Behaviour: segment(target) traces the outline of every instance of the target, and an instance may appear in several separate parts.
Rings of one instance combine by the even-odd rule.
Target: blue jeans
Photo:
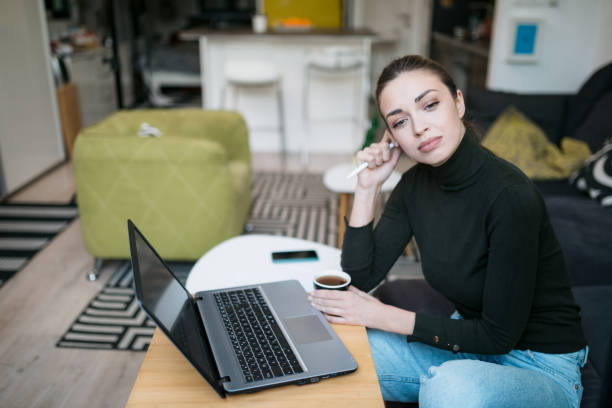
[[[419,402],[420,408],[437,407],[557,407],[578,408],[582,395],[582,389],[580,368],[586,363],[588,347],[577,352],[565,354],[550,354],[524,350],[514,350],[504,355],[483,355],[468,353],[455,353],[417,342],[408,343],[404,335],[368,329],[368,336],[383,398],[388,401]],[[460,318],[457,313],[452,318]]]

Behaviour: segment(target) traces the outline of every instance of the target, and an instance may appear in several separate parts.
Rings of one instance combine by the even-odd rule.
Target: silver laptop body
[[[340,340],[323,315],[309,304],[305,290],[297,280],[291,280],[198,292],[192,297],[132,222],[128,219],[128,227],[136,296],[142,309],[156,322],[158,326],[196,369],[222,397],[227,393],[250,392],[273,386],[292,383],[301,384],[314,383],[322,379],[352,372],[357,369],[357,363]],[[257,330],[246,341],[237,334],[245,334],[245,324]],[[245,350],[255,355],[257,366],[250,358],[245,365]],[[223,271],[212,271],[209,273],[223,273]],[[234,321],[237,315],[239,322]]]

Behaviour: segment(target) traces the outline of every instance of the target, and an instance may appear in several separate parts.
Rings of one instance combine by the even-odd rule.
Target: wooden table
[[[358,370],[350,374],[323,380],[318,383],[302,386],[291,385],[276,387],[250,394],[235,394],[222,399],[199,374],[160,330],[156,330],[127,403],[126,407],[215,407],[219,406],[260,407],[352,407],[384,407],[365,329],[359,326],[331,325],[358,363]],[[339,267],[341,253],[338,249],[313,242],[293,238],[259,235],[247,235],[233,238],[220,244],[206,253],[192,268],[186,286],[191,293],[207,290],[274,280],[297,279],[307,291],[312,290],[312,274],[321,270]],[[320,259],[315,262],[301,262],[272,264],[270,255],[273,250],[291,250],[296,249],[316,249]]]
[[[301,386],[289,385],[272,388],[254,393],[229,395],[223,400],[180,353],[158,328],[155,333],[126,406],[130,408],[145,407],[250,407],[305,407],[309,408],[350,406],[351,408],[364,407],[384,407],[366,334],[365,328],[358,326],[331,325],[358,363],[358,370],[350,374],[330,379],[322,380],[318,383]]]

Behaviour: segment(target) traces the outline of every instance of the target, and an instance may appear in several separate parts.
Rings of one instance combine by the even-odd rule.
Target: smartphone
[[[318,261],[318,256],[315,250],[298,250],[296,251],[282,251],[272,252],[272,261],[276,263],[279,262],[290,262],[313,261]]]

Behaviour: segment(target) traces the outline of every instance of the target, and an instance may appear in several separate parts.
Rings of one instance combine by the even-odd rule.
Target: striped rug
[[[75,204],[52,204],[11,203],[0,205],[0,287],[16,273],[25,266],[34,255],[48,244],[56,235],[66,228],[71,221],[78,215],[78,210]]]
[[[287,236],[310,240],[333,246],[336,246],[337,196],[323,187],[321,175],[301,174],[256,173],[253,178],[253,201],[247,222],[249,233],[267,234]],[[61,339],[57,343],[58,347],[143,351],[147,349],[155,327],[138,306],[132,287],[132,270],[129,262],[122,262],[107,284],[84,309]],[[192,265],[188,263],[169,263],[170,267],[180,280],[185,282]]]
[[[252,233],[279,235],[304,239],[318,242],[332,246],[336,246],[337,216],[337,195],[326,189],[323,184],[321,175],[311,174],[294,174],[256,173],[253,180],[253,199],[251,211],[246,225],[253,228]]]
[[[133,277],[130,261],[123,261],[103,288],[81,313],[73,323],[70,328],[57,343],[56,347],[140,351],[145,351],[149,344],[155,328],[155,323],[151,321],[139,307],[132,287]],[[193,263],[186,263],[172,262],[168,264],[184,285]]]

